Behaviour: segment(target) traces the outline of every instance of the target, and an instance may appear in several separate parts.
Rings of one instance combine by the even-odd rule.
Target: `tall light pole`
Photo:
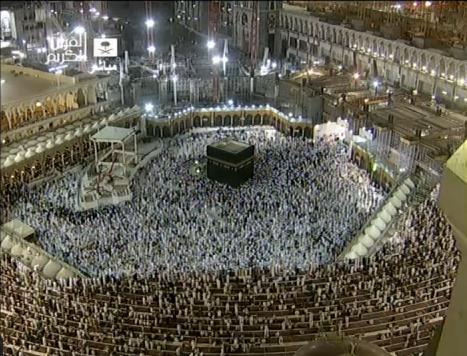
[[[176,107],[177,103],[177,85],[176,85],[178,78],[175,71],[176,67],[175,54],[175,46],[173,45],[171,45],[171,78],[173,82],[174,100],[174,104]]]
[[[145,1],[145,11],[146,19],[145,23],[146,27],[147,45],[149,56],[148,56],[151,63],[153,63],[155,58],[155,50],[149,50],[149,48],[153,49],[155,45],[154,38],[154,30],[155,22],[153,18],[152,17],[152,2],[150,1]]]
[[[145,22],[147,33],[147,49],[149,54],[149,58],[152,63],[154,61],[155,53],[155,48],[153,38],[153,30],[155,23],[155,22],[152,18],[148,18]]]

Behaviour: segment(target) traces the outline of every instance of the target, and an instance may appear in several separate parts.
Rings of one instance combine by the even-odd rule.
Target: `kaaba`
[[[207,174],[208,178],[234,187],[238,187],[249,179],[253,177],[254,171],[254,145],[251,145],[229,139],[228,140],[220,141],[207,146]]]

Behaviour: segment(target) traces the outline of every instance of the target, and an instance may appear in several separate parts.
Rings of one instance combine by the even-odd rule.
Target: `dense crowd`
[[[79,212],[74,209],[79,178],[77,174],[68,175],[61,180],[33,189],[24,189],[14,204],[9,205],[11,215],[32,226],[37,232],[40,245],[50,253],[79,268],[91,276],[152,275],[159,271],[209,272],[215,270],[232,270],[249,267],[280,268],[291,271],[332,261],[382,201],[385,191],[373,185],[367,173],[359,169],[349,161],[348,148],[340,142],[321,142],[313,145],[309,140],[285,137],[274,130],[245,130],[192,133],[171,139],[164,152],[146,165],[134,177],[132,185],[133,198],[131,202],[91,211]],[[204,174],[196,175],[191,169],[196,161],[202,162],[208,144],[228,137],[256,145],[255,177],[237,189],[211,181]]]
[[[4,256],[1,261],[2,272],[0,278],[5,289],[0,295],[2,332],[6,349],[10,354],[22,350],[33,350],[48,354],[116,355],[121,353],[137,355],[161,354],[180,355],[226,354],[235,353],[291,355],[306,342],[328,332],[352,336],[369,341],[397,355],[413,355],[422,353],[432,338],[435,328],[441,323],[447,309],[459,258],[450,227],[437,208],[436,197],[426,199],[418,208],[409,210],[399,227],[397,235],[373,258],[347,263],[334,263],[323,266],[310,265],[306,271],[291,272],[277,266],[272,268],[245,268],[241,270],[198,273],[162,271],[153,278],[121,278],[107,277],[59,281],[44,281],[33,272],[21,270],[18,264]]]

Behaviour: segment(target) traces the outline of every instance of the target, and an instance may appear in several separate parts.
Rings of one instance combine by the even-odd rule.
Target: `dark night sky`
[[[146,29],[144,23],[146,19],[145,8],[145,1],[108,1],[108,7],[109,17],[116,17],[127,18],[129,22],[129,30],[124,34],[128,44],[129,43],[134,46],[130,51],[137,55],[141,51],[145,51],[146,43]],[[155,45],[157,51],[167,51],[173,40],[171,37],[169,18],[173,17],[174,9],[174,3],[170,1],[152,1],[152,8],[153,13],[152,18],[156,21],[155,30]]]

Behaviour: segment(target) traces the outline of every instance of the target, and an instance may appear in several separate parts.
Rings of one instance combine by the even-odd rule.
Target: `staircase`
[[[417,208],[419,204],[426,200],[436,184],[436,182],[422,172],[417,173],[410,178],[414,181],[415,187],[412,193],[400,211],[393,218],[381,235],[377,242],[369,248],[368,255],[370,257],[376,254],[386,242],[390,241],[397,231],[402,227],[409,212]]]
[[[433,189],[437,182],[436,177],[419,169],[416,173],[402,177],[388,195],[385,201],[381,206],[369,219],[352,241],[346,247],[339,257],[340,260],[361,258],[373,256],[387,241],[391,239],[404,221],[408,212],[423,202]]]

